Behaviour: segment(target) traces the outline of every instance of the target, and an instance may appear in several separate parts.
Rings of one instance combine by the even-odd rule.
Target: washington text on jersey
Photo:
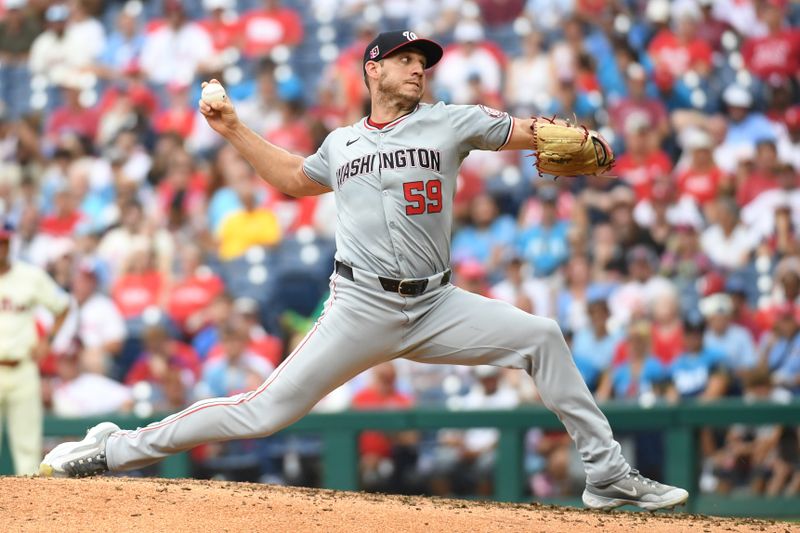
[[[378,166],[376,170],[408,168],[422,168],[434,170],[437,174],[441,172],[441,155],[439,150],[424,148],[409,148],[385,152],[379,152],[365,155],[350,161],[340,166],[336,171],[337,181],[337,186],[340,190],[346,181],[352,177],[373,172]]]

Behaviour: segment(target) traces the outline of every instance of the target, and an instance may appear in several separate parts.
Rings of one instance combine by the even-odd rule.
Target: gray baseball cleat
[[[85,438],[78,442],[69,442],[60,444],[44,457],[39,469],[39,475],[47,477],[70,477],[74,478],[95,476],[109,471],[106,460],[106,443],[109,435],[121,429],[116,425],[110,422],[104,422],[89,429]]]
[[[602,510],[609,510],[625,505],[633,505],[649,511],[668,508],[672,508],[685,503],[689,495],[686,490],[657,482],[643,476],[636,470],[632,470],[625,478],[603,487],[599,487],[587,484],[582,496],[583,502],[588,508]]]

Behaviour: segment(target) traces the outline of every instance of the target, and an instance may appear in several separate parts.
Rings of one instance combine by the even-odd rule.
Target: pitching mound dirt
[[[790,523],[692,516],[682,514],[616,513],[609,514],[530,504],[506,504],[330,491],[250,484],[185,480],[106,478],[86,480],[64,480],[8,477],[0,479],[0,529],[5,532],[138,532],[201,533],[270,531],[291,533],[300,532],[448,532],[598,532],[698,533],[723,532],[800,532],[800,528]]]

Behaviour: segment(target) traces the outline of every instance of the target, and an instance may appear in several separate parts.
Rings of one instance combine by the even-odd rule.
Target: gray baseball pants
[[[331,293],[324,312],[314,327],[297,347],[260,387],[253,391],[230,397],[199,401],[184,410],[143,428],[111,434],[107,444],[107,463],[112,471],[130,470],[152,464],[165,457],[207,442],[268,436],[300,419],[325,395],[361,372],[382,362],[401,357],[423,363],[496,366],[523,369],[532,376],[544,403],[563,423],[576,445],[584,464],[588,482],[597,485],[611,483],[627,475],[631,468],[623,457],[606,418],[597,406],[576,367],[557,323],[553,320],[528,314],[509,304],[473,294],[451,285],[440,286],[441,275],[431,277],[429,287],[438,287],[418,297],[405,297],[382,289],[375,275],[354,268],[354,282],[335,274],[331,277]]]

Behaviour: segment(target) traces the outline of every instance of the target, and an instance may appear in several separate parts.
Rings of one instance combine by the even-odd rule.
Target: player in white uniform
[[[43,415],[40,378],[36,355],[47,350],[39,341],[35,320],[35,312],[39,305],[49,310],[56,318],[50,334],[50,339],[58,331],[68,312],[69,298],[45,271],[35,266],[10,260],[10,240],[13,232],[9,226],[0,223],[0,432],[5,420],[8,428],[11,452],[17,475],[29,475],[37,473],[42,451],[42,435]]]
[[[487,107],[419,104],[425,88],[425,70],[441,59],[442,47],[407,30],[380,34],[364,51],[364,73],[372,99],[371,115],[355,124],[332,131],[315,155],[304,159],[273,146],[241,124],[230,102],[199,105],[211,127],[226,138],[254,167],[262,178],[293,197],[334,192],[337,206],[337,260],[326,310],[306,338],[257,390],[241,395],[202,401],[159,422],[133,431],[122,431],[110,422],[93,427],[82,442],[62,444],[43,460],[42,474],[75,477],[139,468],[204,442],[270,435],[300,418],[330,391],[371,366],[398,357],[429,363],[489,365],[525,369],[534,379],[545,405],[559,416],[576,443],[588,476],[583,501],[592,508],[609,508],[630,503],[648,509],[671,507],[686,501],[688,492],[643,478],[623,458],[608,423],[579,375],[558,325],[553,320],[530,315],[509,304],[475,295],[448,284],[452,205],[459,165],[471,150],[530,149],[533,145],[532,122]]]

